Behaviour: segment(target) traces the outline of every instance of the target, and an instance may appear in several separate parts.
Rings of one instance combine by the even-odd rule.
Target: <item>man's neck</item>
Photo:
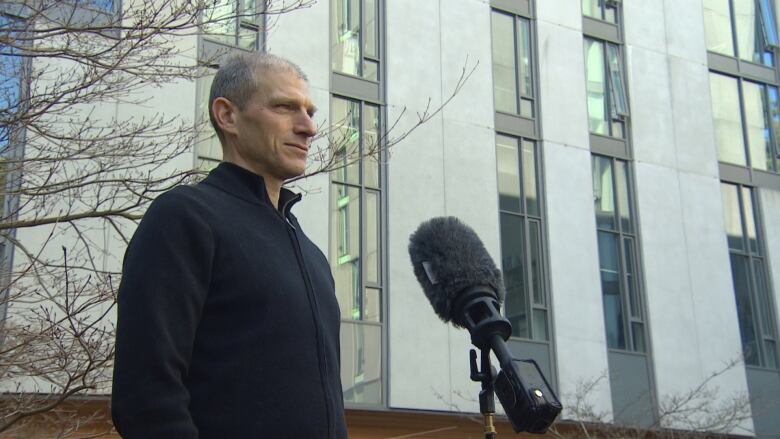
[[[280,191],[284,181],[280,180],[261,171],[262,170],[255,169],[248,163],[239,157],[237,158],[230,156],[228,157],[223,157],[223,161],[234,164],[262,177],[265,185],[267,195],[274,208],[278,209]]]

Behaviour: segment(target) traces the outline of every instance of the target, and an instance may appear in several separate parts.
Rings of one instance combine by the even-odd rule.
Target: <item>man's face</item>
[[[309,146],[317,128],[312,118],[316,109],[311,101],[307,83],[294,73],[286,70],[268,70],[257,73],[260,85],[243,109],[236,112],[235,126],[237,138],[235,144],[236,152],[251,169],[267,178],[275,179],[281,182],[304,173]]]

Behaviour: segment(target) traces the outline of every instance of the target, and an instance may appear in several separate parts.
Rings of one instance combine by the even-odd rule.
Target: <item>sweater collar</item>
[[[209,174],[203,182],[217,187],[248,202],[266,204],[273,207],[268,195],[263,177],[235,164],[228,162],[222,162],[209,173]],[[288,215],[292,206],[302,198],[300,194],[295,193],[286,188],[282,187],[280,191],[279,202],[279,211]]]

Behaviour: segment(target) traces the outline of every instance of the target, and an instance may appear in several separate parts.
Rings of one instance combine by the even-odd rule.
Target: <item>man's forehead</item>
[[[258,91],[264,93],[270,97],[282,94],[285,95],[294,95],[297,97],[305,97],[308,101],[309,97],[309,90],[308,83],[293,70],[283,69],[264,69],[256,71],[256,76],[258,84]]]

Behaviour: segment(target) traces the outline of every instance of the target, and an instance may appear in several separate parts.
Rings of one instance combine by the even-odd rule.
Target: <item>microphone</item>
[[[444,321],[469,330],[472,343],[484,353],[491,348],[500,362],[501,371],[494,380],[495,390],[516,432],[544,433],[563,408],[536,364],[533,360],[515,360],[504,342],[511,336],[511,323],[499,312],[505,293],[501,274],[474,230],[454,217],[437,217],[422,223],[410,237],[409,252],[415,275],[436,314]]]

